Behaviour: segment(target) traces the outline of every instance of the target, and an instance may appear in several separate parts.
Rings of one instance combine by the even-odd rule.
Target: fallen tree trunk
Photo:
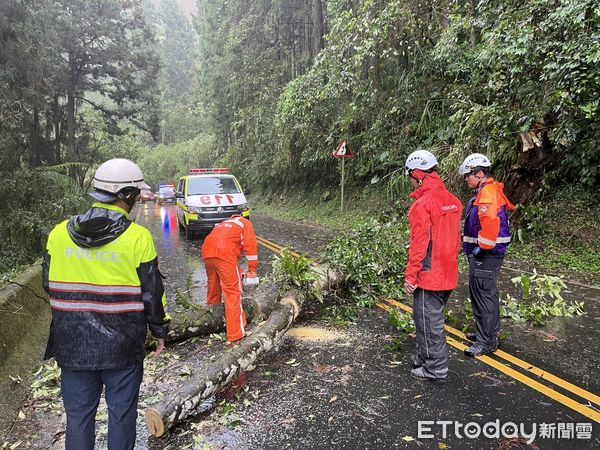
[[[221,390],[241,373],[253,365],[259,356],[273,348],[279,341],[299,314],[305,299],[301,292],[291,291],[285,295],[266,321],[261,324],[250,336],[246,338],[230,352],[226,353],[217,361],[207,364],[198,374],[191,378],[174,393],[170,395],[168,400],[146,410],[145,417],[150,432],[156,437],[160,437],[176,424],[192,414],[197,406],[204,400]],[[314,283],[317,287],[327,290],[343,281],[343,275],[319,266],[316,270],[320,278]]]
[[[218,333],[225,330],[224,313],[224,304],[217,305],[196,305],[190,306],[184,311],[180,313],[174,314],[170,324],[170,331],[166,338],[166,343],[173,343],[185,340],[196,336],[205,335],[212,333]],[[275,308],[278,304],[278,292],[277,287],[271,284],[259,285],[259,286],[244,297],[243,302],[243,307],[246,313],[248,319],[257,323],[265,319]]]

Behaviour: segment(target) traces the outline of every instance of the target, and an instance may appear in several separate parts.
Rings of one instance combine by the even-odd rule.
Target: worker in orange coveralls
[[[242,308],[242,275],[239,265],[239,261],[244,251],[248,264],[247,280],[257,282],[258,256],[258,245],[252,223],[248,219],[235,215],[215,226],[213,230],[206,238],[202,247],[202,253],[208,280],[208,288],[207,303],[211,305],[220,304],[222,292],[225,298],[225,313],[227,341],[231,343],[241,340],[246,334],[245,328],[247,323],[245,314]]]

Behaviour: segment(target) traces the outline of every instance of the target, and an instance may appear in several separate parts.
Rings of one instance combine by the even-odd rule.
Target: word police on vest
[[[100,261],[107,262],[119,262],[121,254],[122,253],[118,252],[100,251],[88,249],[76,248],[70,247],[66,247],[66,257],[75,257],[79,259],[83,259]]]

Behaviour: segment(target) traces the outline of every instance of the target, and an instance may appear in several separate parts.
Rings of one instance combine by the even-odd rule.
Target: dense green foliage
[[[328,245],[324,253],[324,258],[332,267],[340,269],[346,276],[346,280],[351,296],[359,306],[372,306],[384,296],[396,299],[404,297],[404,274],[408,253],[409,235],[406,225],[396,220],[382,221],[371,219],[358,226],[350,232],[346,233]]]
[[[8,271],[15,266],[26,264],[36,258],[44,248],[46,237],[53,225],[63,220],[67,215],[75,213],[82,208],[85,201],[81,196],[77,194],[75,182],[67,176],[52,172],[33,172],[29,170],[22,169],[9,172],[1,171],[0,176],[3,179],[17,178],[18,182],[4,183],[0,184],[0,196],[3,200],[0,204],[0,215],[4,218],[0,227],[0,273]]]
[[[200,60],[215,62],[204,65],[201,80],[210,80],[210,88],[200,92],[202,103],[211,105],[207,112],[215,125],[219,147],[227,151],[223,159],[244,173],[247,179],[268,189],[305,183],[329,186],[338,178],[331,152],[339,140],[347,137],[360,155],[352,164],[351,177],[357,185],[401,167],[406,154],[418,147],[428,147],[444,158],[443,166],[453,174],[463,155],[477,150],[489,153],[499,168],[517,187],[521,179],[533,178],[536,183],[552,183],[558,175],[570,177],[590,187],[598,185],[598,99],[600,56],[600,13],[593,0],[484,1],[477,4],[439,1],[381,0],[360,1],[330,0],[326,2],[328,31],[323,49],[301,76],[295,77],[295,54],[281,34],[282,17],[289,13],[291,2],[243,1],[200,2],[204,7],[196,22],[203,41]],[[538,122],[540,146],[528,152],[521,152],[520,132],[525,132]],[[305,3],[298,1],[295,12],[309,19]],[[512,190],[518,201],[530,193],[516,188]],[[396,175],[386,179],[393,183]]]
[[[288,291],[294,289],[301,291],[309,299],[315,299],[321,302],[323,301],[323,292],[315,286],[319,276],[312,269],[313,261],[306,257],[302,256],[294,256],[289,251],[284,249],[281,255],[275,255],[274,259],[272,278],[274,283],[279,287],[282,292]]]
[[[213,138],[199,134],[199,116],[196,110],[195,41],[191,23],[174,0],[78,0],[74,1],[28,0],[23,1],[7,0],[0,4],[0,165],[0,210],[5,218],[0,227],[0,274],[40,256],[48,232],[54,224],[80,211],[91,203],[85,194],[90,189],[92,171],[104,160],[115,157],[124,157],[143,162],[151,183],[162,181],[199,163],[199,155],[192,151],[201,147],[214,151]],[[156,140],[166,142],[187,141],[173,152],[160,148],[152,152]]]
[[[587,192],[580,187],[571,185],[558,188],[552,193],[544,197],[540,203],[523,207],[521,212],[520,228],[516,234],[516,242],[511,246],[510,255],[528,261],[536,267],[566,274],[577,272],[600,275],[600,225],[596,218],[599,204],[597,193]]]
[[[30,262],[41,253],[49,228],[89,203],[84,196],[90,184],[90,174],[98,163],[112,156],[130,156],[136,152],[122,143],[120,137],[124,132],[150,141],[157,132],[158,123],[155,102],[155,84],[158,62],[153,49],[153,37],[147,27],[138,0],[7,0],[0,3],[0,176],[0,209],[4,218],[0,227],[0,273],[18,264]]]
[[[144,174],[146,182],[151,186],[155,186],[160,182],[177,182],[179,176],[186,174],[191,167],[212,167],[218,151],[214,137],[210,135],[198,135],[195,139],[181,142],[169,145],[164,145],[160,144],[151,150],[140,151],[137,160]]]
[[[517,322],[528,322],[539,326],[544,325],[551,317],[569,317],[585,315],[584,302],[566,302],[562,296],[562,291],[566,286],[560,277],[539,274],[534,270],[533,275],[522,274],[521,276],[513,278],[512,282],[522,290],[521,299],[507,294],[501,305],[501,315]]]
[[[463,188],[455,169],[466,154],[478,150],[490,155],[513,200],[525,203],[569,180],[592,192],[600,185],[600,103],[600,12],[594,0],[486,0],[479,2],[440,0],[199,0],[194,18],[182,11],[176,0],[8,0],[0,3],[0,161],[5,185],[13,172],[25,173],[41,186],[39,167],[52,167],[76,181],[62,184],[56,199],[86,193],[93,170],[102,160],[116,156],[127,156],[141,163],[150,184],[174,180],[191,166],[229,166],[247,187],[272,199],[291,194],[318,197],[324,204],[336,195],[340,164],[330,154],[340,140],[347,139],[358,157],[345,165],[350,196],[369,187],[392,199],[405,198],[406,188],[402,167],[407,154],[418,147],[434,150],[451,189]],[[28,226],[32,245],[24,254],[34,257],[44,232],[57,217],[34,209],[31,214],[44,223]],[[14,255],[16,243],[2,257],[5,266],[22,260]],[[51,211],[61,214],[74,206],[70,199]],[[7,214],[22,218],[21,207],[12,202]],[[8,223],[0,227],[1,235],[9,237]]]

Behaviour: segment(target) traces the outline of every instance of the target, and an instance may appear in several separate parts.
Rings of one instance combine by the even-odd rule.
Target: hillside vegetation
[[[264,204],[303,197],[333,213],[341,171],[331,152],[345,138],[358,156],[346,165],[349,196],[366,200],[355,204],[384,211],[407,194],[402,170],[405,157],[416,148],[428,148],[438,156],[445,179],[464,199],[467,195],[456,170],[464,156],[474,151],[488,153],[511,198],[523,206],[514,219],[522,219],[522,242],[542,241],[553,235],[537,226],[557,210],[547,207],[583,198],[593,212],[600,180],[600,12],[594,0],[513,0],[469,1],[427,0],[198,0],[196,17],[187,16],[175,0],[7,0],[0,5],[0,175],[3,200],[0,211],[6,219],[0,226],[0,273],[30,261],[38,255],[51,225],[86,206],[91,174],[100,162],[111,157],[128,157],[140,163],[150,184],[173,180],[193,166],[229,166],[253,192],[252,202]],[[588,227],[584,220],[563,243],[570,247]],[[576,186],[562,197],[554,191],[565,186]],[[586,239],[585,249],[597,248],[597,240]]]

